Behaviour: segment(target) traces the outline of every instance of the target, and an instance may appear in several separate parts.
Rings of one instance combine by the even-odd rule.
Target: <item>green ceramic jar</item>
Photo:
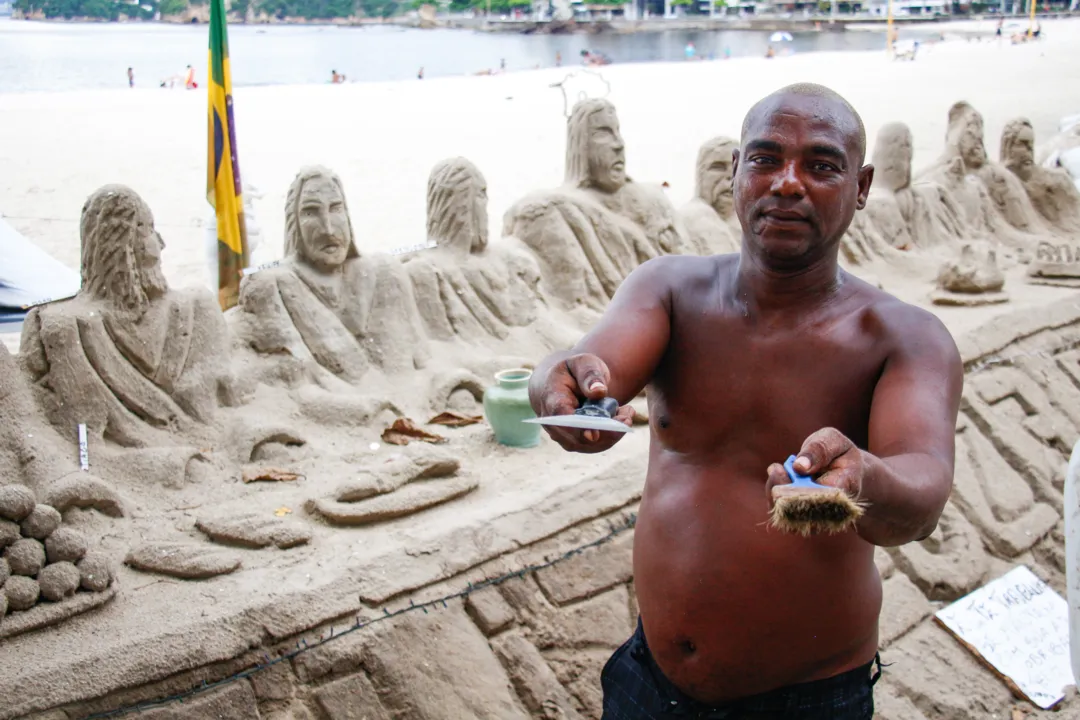
[[[500,444],[512,447],[526,448],[538,446],[540,439],[541,425],[523,422],[523,420],[536,417],[529,402],[528,386],[532,371],[522,368],[503,370],[494,374],[497,384],[486,389],[483,398],[484,413],[488,423],[493,428],[496,440]]]

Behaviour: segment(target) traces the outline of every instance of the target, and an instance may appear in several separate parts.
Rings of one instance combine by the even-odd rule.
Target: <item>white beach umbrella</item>
[[[18,232],[0,215],[0,323],[18,320],[23,314],[22,306],[47,300],[68,297],[78,292],[81,282],[79,273],[62,264]]]
[[[791,41],[794,39],[790,33],[783,31],[779,31],[773,33],[770,37],[770,42],[776,42]]]

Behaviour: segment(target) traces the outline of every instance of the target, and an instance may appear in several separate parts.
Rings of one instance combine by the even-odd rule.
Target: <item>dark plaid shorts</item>
[[[866,665],[830,678],[784,687],[717,706],[706,705],[691,698],[681,691],[664,676],[651,655],[639,619],[637,629],[631,638],[612,655],[600,674],[603,696],[603,720],[872,720],[874,711],[873,688],[881,673],[880,657],[876,657]]]

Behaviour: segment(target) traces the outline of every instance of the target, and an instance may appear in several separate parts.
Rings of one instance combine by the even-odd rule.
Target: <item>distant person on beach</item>
[[[686,60],[693,60],[696,52],[696,49],[693,42],[688,42],[685,47],[684,51]]]
[[[134,73],[132,67],[127,67],[127,75],[129,83],[129,87],[132,88],[134,87]]]
[[[562,52],[556,51],[555,58],[555,66],[557,67],[561,67],[562,62],[562,58],[561,53]]]
[[[332,84],[339,84],[345,82],[345,77],[343,74],[339,74],[336,70],[332,70],[332,81],[331,79]]]
[[[771,58],[775,57],[775,51],[772,45],[768,45],[766,53],[765,56],[767,58]]]
[[[500,72],[505,72],[506,70],[506,63],[505,58],[504,58],[500,60]]]
[[[196,89],[198,86],[194,79],[194,71],[191,65],[187,65],[184,80],[184,84],[186,89]]]
[[[424,79],[424,67],[420,67],[417,74],[417,78],[420,80]]]
[[[797,84],[779,90],[755,103],[743,120],[739,147],[733,151],[733,200],[742,233],[740,252],[708,256],[662,255],[640,264],[622,282],[602,317],[572,350],[554,352],[536,364],[528,390],[537,416],[570,415],[587,399],[613,398],[619,405],[615,419],[631,427],[636,410],[629,403],[647,389],[650,452],[634,537],[633,568],[639,618],[631,638],[608,658],[600,676],[604,720],[714,719],[755,720],[872,720],[875,684],[881,676],[879,623],[883,593],[874,550],[924,540],[934,532],[953,486],[956,424],[964,379],[961,357],[947,329],[933,314],[898,299],[844,271],[838,262],[843,236],[869,194],[875,168],[865,163],[865,125],[849,102],[821,85]],[[833,534],[800,535],[768,526],[776,493],[792,483],[782,464],[791,455],[794,471],[864,501],[866,510],[853,526]],[[567,452],[598,453],[610,449],[625,434],[545,425],[545,431]]]

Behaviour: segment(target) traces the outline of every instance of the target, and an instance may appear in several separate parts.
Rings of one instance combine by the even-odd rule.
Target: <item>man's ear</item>
[[[874,175],[874,168],[871,163],[862,167],[858,172],[858,186],[857,209],[861,210],[865,208],[866,203]]]
[[[738,148],[734,148],[732,151],[732,178],[737,173],[740,156],[740,152]]]

